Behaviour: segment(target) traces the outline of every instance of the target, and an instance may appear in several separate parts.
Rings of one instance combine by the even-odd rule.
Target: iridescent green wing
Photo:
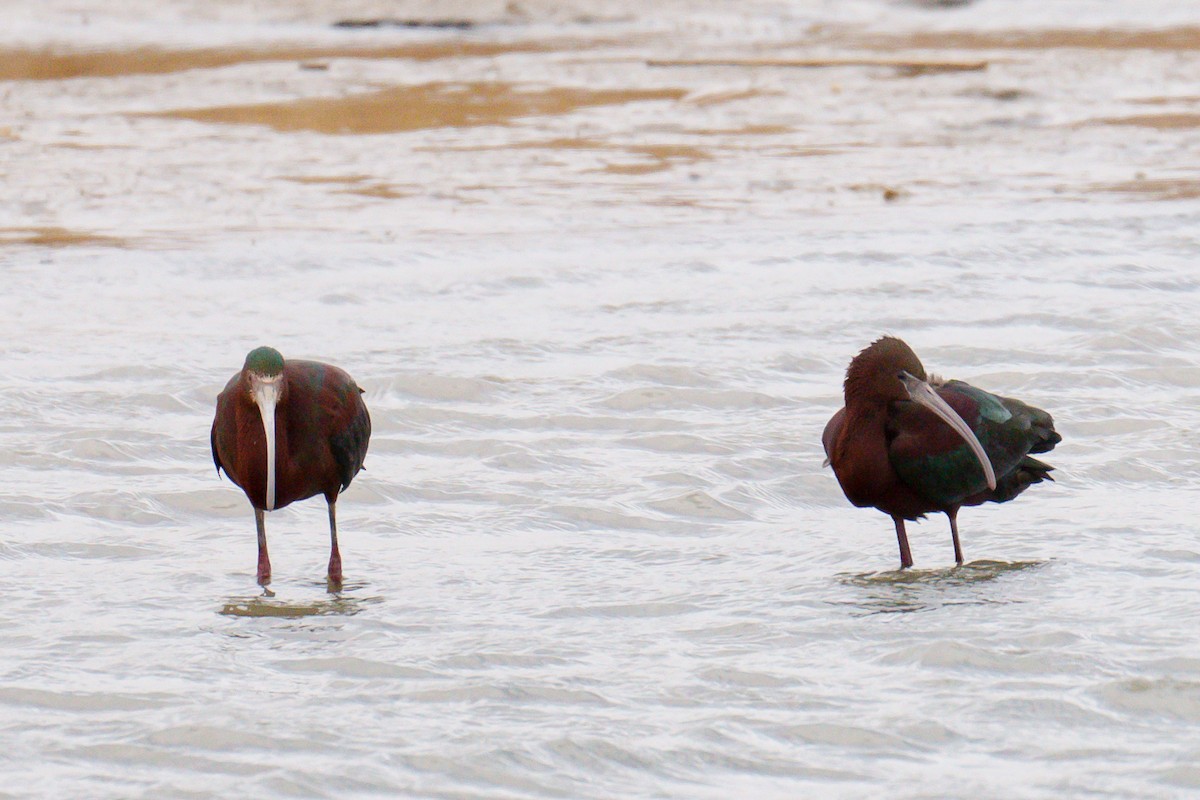
[[[890,462],[902,481],[920,495],[941,505],[952,506],[989,492],[982,469],[968,445],[947,425],[930,411],[912,402],[895,403],[888,425]],[[1061,439],[1053,430],[1053,421],[1047,413],[1014,399],[997,396],[960,381],[950,381],[938,388],[938,393],[964,420],[973,431],[988,455],[997,478],[997,496],[982,499],[1010,499],[999,495],[1030,452],[1045,452]]]

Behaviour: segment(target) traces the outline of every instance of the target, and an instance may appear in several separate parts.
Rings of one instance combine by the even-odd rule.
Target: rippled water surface
[[[1200,790],[1200,545],[1195,514],[1200,479],[1200,241],[1200,14],[1179,3],[662,2],[520,2],[381,3],[111,4],[0,2],[0,275],[0,565],[6,584],[0,611],[0,797],[792,798],[797,797],[1175,797]],[[905,337],[929,368],[1052,411],[1065,441],[1049,456],[1057,477],[1008,504],[965,509],[959,519],[968,564],[957,569],[944,517],[908,527],[917,568],[901,573],[889,518],[850,506],[822,461],[821,428],[838,406],[847,360],[883,331]],[[242,493],[215,473],[207,443],[216,393],[258,344],[344,366],[365,389],[375,428],[366,467],[338,505],[346,588],[326,592],[326,509],[315,499],[268,515],[274,596],[255,585],[254,517]]]

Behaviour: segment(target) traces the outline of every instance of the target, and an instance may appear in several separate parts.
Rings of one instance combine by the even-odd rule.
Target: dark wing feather
[[[845,417],[845,407],[838,410],[835,414],[828,422],[822,434],[822,442],[826,457],[826,465],[832,456],[833,447],[844,423]]]
[[[228,471],[220,460],[217,444],[217,426],[220,419],[222,402],[218,397],[217,410],[210,432],[210,446],[213,460],[219,477],[224,468],[227,474]]]
[[[229,473],[228,466],[221,461],[218,445],[218,429],[225,431],[226,435],[221,437],[228,446],[229,431],[234,427],[233,411],[231,398],[234,394],[240,379],[240,373],[234,375],[227,383],[224,389],[217,397],[215,414],[210,434],[210,444],[213,460],[219,476],[223,469],[228,477]]]
[[[987,501],[1004,502],[1013,499],[1031,485],[1046,480],[1055,480],[1048,474],[1055,468],[1028,455],[1022,459],[1017,468],[1002,476],[998,476],[996,489],[983,491],[964,500],[962,505],[977,505]]]
[[[218,476],[223,468],[217,452],[216,441],[216,430],[214,425],[210,432],[210,442],[211,452]]]
[[[360,397],[361,391],[354,385],[355,393],[351,401],[354,406],[354,413],[348,424],[339,432],[330,438],[331,449],[338,466],[341,483],[341,492],[345,490],[362,467],[367,453],[371,429],[370,415]]]
[[[1047,478],[1050,467],[1035,459],[1028,458],[1028,454],[1046,452],[1061,440],[1048,413],[1017,400],[994,395],[960,381],[949,381],[936,391],[971,427],[988,455],[997,477],[997,489],[988,491],[981,468],[967,444],[930,411],[913,403],[898,403],[889,424],[889,458],[901,480],[919,494],[943,506],[1009,501],[1030,485]]]

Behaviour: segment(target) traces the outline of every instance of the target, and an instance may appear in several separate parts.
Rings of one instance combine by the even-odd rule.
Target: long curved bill
[[[910,374],[906,371],[902,371],[899,376],[913,401],[918,403],[929,409],[950,426],[965,440],[977,458],[983,470],[989,490],[994,490],[996,486],[996,479],[993,467],[976,435],[958,413],[937,394],[929,383]]]
[[[280,389],[279,376],[272,379],[258,379],[253,384],[253,398],[259,408],[264,429],[266,445],[266,473],[267,477],[266,496],[266,510],[273,510],[276,502],[276,454],[275,415]]]

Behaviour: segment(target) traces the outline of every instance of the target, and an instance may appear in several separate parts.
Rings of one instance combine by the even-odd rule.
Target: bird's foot
[[[330,560],[327,578],[328,592],[334,592],[341,591],[343,584],[343,573],[340,559],[336,560]]]
[[[264,548],[260,547],[259,555],[257,565],[257,582],[262,586],[267,586],[271,581],[272,570],[268,555],[266,553]]]

